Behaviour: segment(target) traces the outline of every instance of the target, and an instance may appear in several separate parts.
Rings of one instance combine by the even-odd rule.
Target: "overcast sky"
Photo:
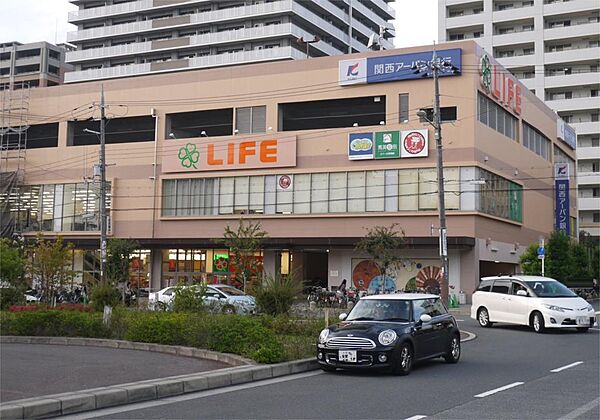
[[[40,41],[47,41],[51,43],[60,43],[66,41],[66,33],[75,30],[75,26],[71,25],[67,22],[67,12],[78,9],[66,0],[0,0],[0,8],[2,16],[2,23],[0,27],[0,42],[17,41],[24,43]],[[397,19],[394,23],[396,28],[395,46],[402,47],[431,44],[433,40],[437,40],[437,0],[396,0],[395,5]]]

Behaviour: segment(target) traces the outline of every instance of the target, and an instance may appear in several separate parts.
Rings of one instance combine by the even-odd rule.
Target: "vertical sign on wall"
[[[566,235],[570,235],[570,211],[569,188],[569,163],[557,163],[555,166],[555,226],[556,230],[563,231]]]

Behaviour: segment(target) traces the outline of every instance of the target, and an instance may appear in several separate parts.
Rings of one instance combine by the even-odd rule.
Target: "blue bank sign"
[[[570,234],[570,210],[569,181],[570,169],[568,163],[555,163],[555,229],[563,232],[568,235]]]
[[[417,53],[363,58],[349,60],[340,60],[339,65],[339,85],[363,84],[429,78],[433,77],[432,64],[433,51]],[[461,74],[461,49],[447,49],[437,51],[437,58],[440,63],[439,76],[452,76]]]

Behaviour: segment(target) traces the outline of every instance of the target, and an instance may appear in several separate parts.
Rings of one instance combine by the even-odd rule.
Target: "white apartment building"
[[[395,19],[395,10],[388,4],[395,0],[128,0],[69,0],[80,9],[69,14],[69,22],[78,26],[77,31],[67,34],[67,42],[76,45],[77,50],[67,54],[66,61],[75,66],[75,71],[66,74],[66,82],[73,82],[250,63],[255,62],[304,58],[309,56],[328,56],[348,53],[351,45],[352,51],[366,52],[370,37],[392,27],[389,21]],[[392,34],[386,30],[379,44],[386,49],[393,48]]]
[[[600,104],[599,94],[600,80],[600,0],[439,0],[439,42],[469,39],[474,39],[525,85],[574,128],[577,134],[577,175],[579,220],[579,229],[584,230],[596,237],[600,236],[600,124],[599,120]]]

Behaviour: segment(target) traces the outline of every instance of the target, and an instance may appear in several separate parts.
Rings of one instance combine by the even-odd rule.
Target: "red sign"
[[[480,73],[481,77],[480,81],[486,92],[490,94],[506,107],[510,108],[517,114],[521,114],[521,87],[519,82],[504,68],[494,61],[487,55],[483,55],[480,60]]]
[[[404,139],[404,148],[408,153],[413,154],[418,154],[422,152],[426,146],[426,142],[424,137],[420,132],[415,131],[408,134]]]

